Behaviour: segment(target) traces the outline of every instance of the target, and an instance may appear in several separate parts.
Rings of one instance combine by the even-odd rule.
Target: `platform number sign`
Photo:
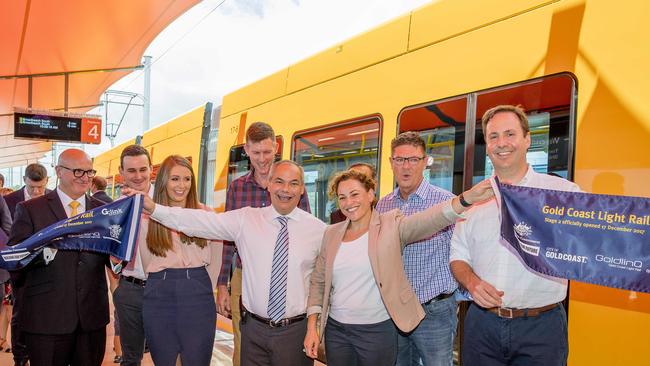
[[[97,144],[101,144],[101,131],[102,123],[101,119],[87,118],[83,118],[81,122],[81,143]]]

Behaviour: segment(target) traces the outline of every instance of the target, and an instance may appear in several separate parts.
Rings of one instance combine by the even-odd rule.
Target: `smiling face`
[[[166,183],[165,189],[168,197],[170,206],[181,207],[186,207],[187,198],[191,188],[193,179],[191,171],[186,167],[179,165],[175,165],[170,170],[169,177]]]
[[[92,170],[93,166],[91,159],[85,152],[77,149],[67,149],[59,157],[58,164],[55,168],[57,176],[59,180],[59,188],[72,199],[77,199],[85,194],[85,193],[90,187],[92,180],[85,172],[81,177],[75,177],[73,171],[77,169],[87,171]]]
[[[248,142],[244,145],[244,149],[250,160],[252,166],[258,176],[266,177],[268,175],[274,160],[277,147],[275,141],[271,139],[265,139],[258,142]]]
[[[368,217],[372,214],[372,204],[375,197],[373,189],[366,190],[366,189],[362,183],[356,179],[352,178],[346,180],[340,181],[337,188],[337,194],[339,207],[344,215],[353,222],[356,222]]]
[[[151,173],[152,171],[147,155],[137,155],[135,156],[125,156],[123,159],[123,163],[119,169],[120,173],[124,179],[124,182],[127,187],[146,193],[150,190]]]
[[[300,168],[287,162],[277,164],[271,172],[267,188],[270,193],[272,204],[276,211],[282,215],[286,215],[292,212],[297,206],[304,191],[304,186],[302,174]]]
[[[425,153],[421,147],[407,144],[397,146],[393,149],[391,163],[391,167],[402,197],[406,198],[412,193],[416,191],[423,179],[423,172],[426,167],[426,158],[420,160],[416,163],[412,163],[405,161],[401,165],[392,160],[396,158],[421,158],[425,157]]]
[[[514,179],[517,181],[524,176],[528,168],[526,154],[531,143],[530,133],[525,133],[516,114],[506,111],[495,114],[487,124],[485,133],[487,153],[494,167],[496,174],[500,177]]]

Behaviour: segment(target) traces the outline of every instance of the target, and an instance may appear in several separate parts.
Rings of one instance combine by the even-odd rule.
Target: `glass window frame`
[[[323,124],[310,128],[295,131],[291,137],[291,142],[290,159],[296,163],[296,139],[301,136],[307,134],[311,134],[337,128],[344,128],[350,126],[375,120],[378,124],[378,130],[377,161],[375,165],[376,173],[376,187],[375,191],[378,195],[380,191],[382,153],[383,147],[384,118],[379,112],[371,114],[335,122]],[[312,214],[318,218],[315,207],[311,207]]]

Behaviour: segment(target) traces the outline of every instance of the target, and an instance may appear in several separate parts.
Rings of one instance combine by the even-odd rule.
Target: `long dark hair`
[[[192,208],[194,209],[202,207],[198,201],[195,177],[191,164],[188,160],[178,155],[171,155],[166,158],[160,166],[154,185],[154,193],[153,200],[162,205],[169,206],[169,197],[167,193],[166,186],[170,178],[171,169],[176,166],[182,166],[190,170],[191,174],[191,186],[186,201],[185,208]],[[156,222],[150,219],[146,239],[148,248],[155,256],[166,257],[166,251],[173,249],[172,236],[171,230]],[[207,245],[207,239],[191,237],[179,232],[182,242],[189,245],[193,244],[203,248]]]

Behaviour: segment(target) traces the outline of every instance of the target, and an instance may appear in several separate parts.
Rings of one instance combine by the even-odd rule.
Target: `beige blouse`
[[[219,258],[222,250],[217,250],[215,242],[209,241],[207,246],[203,248],[193,244],[188,245],[182,242],[178,232],[171,230],[172,234],[172,241],[173,249],[167,251],[166,257],[160,257],[153,254],[148,248],[146,241],[149,220],[149,215],[142,213],[138,242],[138,250],[142,258],[143,267],[146,274],[160,271],[169,268],[191,268],[205,266],[212,282],[213,288],[216,288],[218,276],[221,264]],[[210,208],[203,206],[208,212]]]

